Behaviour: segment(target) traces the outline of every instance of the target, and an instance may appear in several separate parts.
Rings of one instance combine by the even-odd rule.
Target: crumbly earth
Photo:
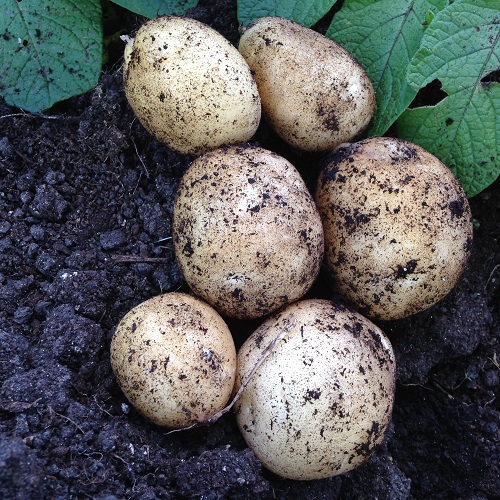
[[[189,291],[174,259],[170,227],[175,187],[192,158],[173,153],[150,136],[135,119],[124,97],[120,61],[108,66],[94,90],[55,107],[45,116],[28,115],[0,104],[0,499],[90,498],[103,499],[203,498],[406,499],[449,498],[483,499],[497,497],[500,486],[500,181],[470,201],[475,222],[473,254],[457,289],[432,309],[400,321],[378,323],[392,340],[398,361],[396,402],[390,432],[374,458],[356,470],[336,478],[307,482],[283,480],[264,470],[240,437],[232,412],[207,427],[172,433],[151,424],[138,414],[122,394],[110,369],[109,347],[114,328],[127,311],[149,297],[168,291]],[[204,0],[190,15],[216,28],[235,45],[238,38],[235,2]],[[309,186],[314,186],[318,173],[317,158],[296,154],[274,137],[263,124],[254,141],[283,155],[299,168]],[[238,346],[259,323],[232,320],[228,322]],[[308,297],[332,298],[322,274]],[[142,20],[119,10],[119,18],[126,31],[135,30]]]

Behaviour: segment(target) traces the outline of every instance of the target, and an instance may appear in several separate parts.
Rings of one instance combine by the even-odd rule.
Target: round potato
[[[434,156],[419,146],[397,139],[379,137],[340,147],[333,155],[318,180],[316,199],[324,224],[326,268],[337,291],[367,316],[387,320],[402,318],[430,307],[446,295],[456,284],[465,266],[471,250],[472,238],[472,218],[467,198],[461,186],[450,170]]]
[[[135,38],[126,45],[124,57],[124,87],[129,103],[142,124],[153,135],[172,149],[184,154],[198,154],[225,144],[233,144],[247,141],[253,136],[260,122],[261,105],[256,84],[244,59],[230,42],[217,32],[203,23],[192,19],[172,16],[165,16],[148,21],[138,30]]]
[[[261,98],[264,114],[273,129],[287,142],[297,148],[308,151],[331,151],[341,143],[351,140],[366,128],[375,110],[375,95],[370,79],[355,58],[337,43],[314,31],[289,20],[277,17],[264,17],[250,24],[240,39],[239,50],[253,71]]]
[[[259,147],[232,146],[207,153],[194,161],[181,180],[174,205],[173,220],[173,238],[176,257],[187,282],[194,292],[227,316],[241,318],[253,318],[265,315],[299,298],[310,288],[320,270],[323,254],[323,231],[321,221],[313,199],[299,173],[291,163],[276,154]]]
[[[299,480],[313,480],[341,474],[355,468],[369,458],[383,439],[391,419],[395,386],[395,359],[390,342],[379,328],[361,315],[325,300],[305,300],[293,304],[264,322],[245,342],[238,353],[238,367],[235,390],[245,383],[255,366],[270,347],[275,347],[251,377],[235,406],[238,425],[248,445],[267,468],[282,477]]]
[[[214,309],[197,298],[181,293],[167,293],[150,299],[138,305],[125,315],[117,327],[111,342],[111,365],[121,389],[130,402],[146,417],[156,424],[173,428],[182,428],[198,423],[202,423],[222,409],[230,397],[235,378],[236,366],[236,351],[231,334],[226,324]]]

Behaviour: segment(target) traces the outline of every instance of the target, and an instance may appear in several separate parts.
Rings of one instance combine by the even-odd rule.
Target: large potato
[[[173,222],[173,238],[176,256],[187,282],[195,293],[226,315],[239,318],[251,318],[263,316],[299,298],[310,288],[320,270],[324,245],[322,224],[313,199],[299,173],[291,163],[276,154],[261,148],[234,146],[206,153],[194,161],[181,180],[174,205]]]
[[[264,17],[251,24],[240,39],[239,50],[254,72],[262,102],[263,111],[272,128],[286,141],[297,148],[309,151],[330,151],[343,142],[351,140],[369,124],[375,108],[375,96],[370,79],[355,58],[335,42],[316,32],[291,21],[277,17]]]
[[[426,309],[444,297],[456,284],[465,266],[470,253],[472,240],[472,218],[467,198],[461,186],[450,170],[434,156],[419,146],[400,140],[388,138],[373,138],[339,148],[323,171],[318,181],[316,200],[324,223],[326,267],[338,292],[367,316],[387,320],[397,319]]]
[[[156,424],[173,428],[182,428],[198,423],[202,423],[222,409],[230,397],[235,378],[236,366],[236,351],[231,334],[226,324],[214,309],[197,298],[181,293],[167,293],[150,299],[133,308],[120,322],[113,336],[110,350],[112,367],[122,391],[132,404],[145,416]]]
[[[171,148],[183,154],[197,154],[223,145],[248,141],[254,134],[260,121],[261,106],[257,88],[248,66],[235,47],[215,30],[196,20],[168,15],[148,21],[138,30],[135,38],[127,44],[124,56],[124,85],[127,98],[136,115],[147,130]]]
[[[235,406],[238,425],[248,445],[268,469],[283,477],[301,480],[318,479],[344,473],[358,466],[369,458],[383,439],[391,419],[395,385],[395,359],[390,342],[379,328],[359,314],[325,300],[305,300],[291,305],[266,321],[246,340],[238,353],[237,372],[235,391],[245,382],[270,345],[275,347],[254,373]]]

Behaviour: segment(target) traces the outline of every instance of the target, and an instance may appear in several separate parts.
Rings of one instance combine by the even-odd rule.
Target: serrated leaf
[[[323,17],[331,8],[335,4],[337,0],[314,0],[305,2],[300,0],[263,0],[259,1],[243,0],[238,0],[237,5],[238,20],[242,25],[246,26],[253,21],[262,17],[269,16],[277,16],[286,18],[294,21],[304,26],[309,27],[313,25]]]
[[[83,0],[77,3],[70,0],[22,0],[4,0],[0,16],[0,94],[8,104],[33,112],[43,111],[57,102],[87,91],[96,85],[100,74],[102,59],[101,5],[99,0]]]
[[[417,89],[435,80],[440,80],[442,89],[449,95],[436,105],[406,110],[396,123],[399,136],[421,145],[440,158],[457,175],[469,197],[474,196],[496,180],[500,174],[500,84],[487,81],[487,76],[500,69],[500,11],[492,8],[492,2],[477,0],[457,0],[437,15],[423,37],[421,47],[414,57],[409,73],[409,81]]]
[[[376,93],[377,105],[372,123],[367,133],[371,135],[383,135],[415,97],[417,90],[407,85],[406,76],[411,59],[418,49],[426,27],[435,14],[447,5],[447,0],[346,0],[339,12],[335,15],[326,35],[340,44],[355,56],[369,75]]]
[[[420,88],[437,78],[442,79],[443,90],[450,94],[465,88],[475,86],[486,73],[498,69],[500,65],[499,49],[498,42],[500,34],[500,10],[491,8],[494,2],[477,0],[457,0],[438,15],[426,32],[420,48],[414,57],[409,71],[408,82],[416,88]],[[500,8],[500,2],[496,5]]]
[[[465,90],[448,97],[435,106],[406,110],[397,122],[397,135],[420,145],[440,158],[458,177],[469,197],[476,195],[498,178],[500,171],[500,84],[494,84],[478,88],[464,110],[464,103],[470,99],[470,93]]]
[[[194,7],[198,4],[198,0],[111,0],[116,4],[129,10],[135,13],[151,19],[163,15],[184,15],[190,7]]]

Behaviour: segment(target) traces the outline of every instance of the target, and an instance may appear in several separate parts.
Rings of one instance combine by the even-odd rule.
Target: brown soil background
[[[372,499],[443,498],[479,499],[498,498],[500,490],[500,181],[470,201],[475,221],[473,254],[459,286],[435,307],[408,319],[380,324],[390,337],[398,357],[398,384],[392,426],[385,442],[371,461],[345,476],[310,482],[284,481],[265,470],[246,447],[231,413],[209,427],[171,434],[143,419],[125,399],[114,379],[109,362],[109,344],[115,325],[131,307],[154,295],[172,290],[188,291],[174,257],[169,235],[174,193],[179,179],[192,159],[174,153],[148,135],[133,116],[123,93],[120,60],[112,57],[95,90],[55,106],[46,117],[25,114],[0,104],[0,499],[93,498],[97,499],[218,498]],[[210,25],[236,44],[238,36],[235,2],[205,0],[188,14]],[[310,187],[318,174],[317,159],[291,152],[262,125],[255,141],[289,158],[299,169]],[[229,322],[238,346],[257,323]],[[139,26],[141,19],[118,9],[121,26],[129,33]],[[309,295],[332,298],[321,277]],[[118,26],[105,26],[112,33]],[[119,44],[110,49],[122,52]]]

